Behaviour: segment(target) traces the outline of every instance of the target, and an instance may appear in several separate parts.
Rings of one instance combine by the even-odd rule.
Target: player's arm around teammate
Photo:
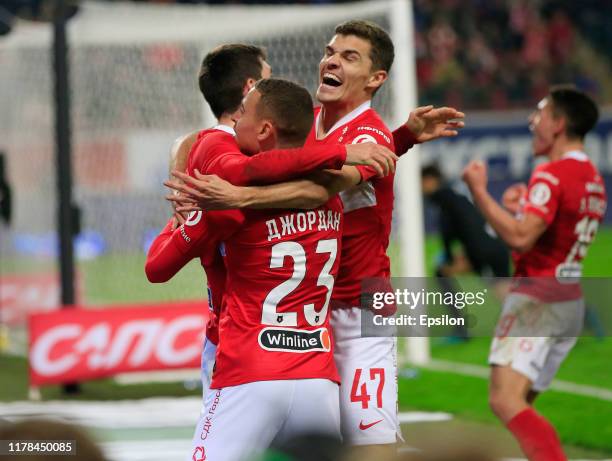
[[[375,144],[363,144],[324,146],[312,146],[296,149],[278,150],[256,154],[249,158],[237,149],[217,155],[219,161],[203,165],[207,174],[214,174],[237,186],[244,186],[254,182],[271,183],[302,175],[310,170],[324,169],[324,174],[313,173],[313,181],[297,181],[298,187],[285,186],[285,190],[274,190],[270,193],[282,196],[287,192],[297,195],[299,190],[306,190],[311,196],[324,197],[323,201],[318,200],[312,207],[319,206],[327,201],[330,196],[325,189],[335,189],[335,193],[359,182],[360,177],[356,168],[349,168],[356,165],[371,167],[379,176],[385,176],[394,172],[398,157],[387,147]],[[192,176],[175,169],[172,173],[178,180],[164,182],[175,192],[166,198],[176,204],[186,204],[195,202],[200,196],[199,188],[206,189],[193,176],[197,178],[202,176],[199,170],[195,169]],[[344,162],[324,162],[325,158],[335,151],[345,153]],[[182,211],[192,211],[192,208],[176,208]],[[333,163],[340,169],[328,169]],[[313,153],[318,154],[320,161],[313,158]],[[309,207],[289,206],[297,208],[311,208]]]
[[[214,175],[204,175],[196,171],[193,178],[176,170],[172,173],[179,181],[166,184],[181,195],[167,198],[175,203],[181,202],[177,209],[186,212],[205,209],[209,210],[243,208],[290,208],[309,209],[318,207],[336,194],[360,183],[362,178],[358,169],[346,165],[357,165],[357,159],[351,164],[349,159],[350,153],[355,152],[355,156],[368,154],[364,149],[367,145],[375,148],[376,144],[365,143],[347,145],[347,161],[342,169],[337,171],[326,170],[301,179],[267,186],[238,187]],[[414,144],[428,142],[440,138],[457,136],[460,129],[464,127],[464,114],[454,108],[447,107],[435,108],[431,105],[417,108],[409,116],[407,122],[392,133],[397,155],[401,155],[408,151]],[[381,171],[372,160],[368,164],[376,169],[377,173],[382,176]],[[187,183],[184,187],[181,182]]]

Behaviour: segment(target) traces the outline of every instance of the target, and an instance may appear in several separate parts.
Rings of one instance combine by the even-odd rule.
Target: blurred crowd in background
[[[416,35],[415,40],[420,100],[424,103],[461,107],[467,109],[495,109],[499,110],[530,107],[545,95],[550,84],[572,82],[595,97],[601,104],[612,103],[612,54],[612,2],[597,0],[567,1],[551,0],[414,0]],[[276,0],[144,0],[160,3],[200,3],[219,4],[234,3],[251,4],[274,3],[333,3],[333,0],[304,0],[295,2]]]
[[[604,13],[601,8],[612,8],[612,2],[590,2],[566,2],[519,0],[415,0],[415,9],[417,66],[420,95],[424,101],[474,109],[502,109],[530,107],[547,94],[550,83],[572,82],[601,101],[612,101],[612,82],[610,78],[610,49],[612,42],[611,16]]]

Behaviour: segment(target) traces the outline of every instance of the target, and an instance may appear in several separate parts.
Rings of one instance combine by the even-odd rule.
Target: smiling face
[[[324,105],[337,104],[351,106],[351,109],[370,99],[375,89],[382,85],[388,74],[384,71],[372,71],[372,61],[370,57],[371,45],[367,40],[351,35],[344,35],[336,34],[325,48],[325,54],[319,65],[320,75],[320,80],[316,95],[318,100]]]
[[[559,133],[563,130],[562,119],[554,117],[552,106],[549,98],[544,98],[538,104],[536,109],[529,117],[529,127],[532,134],[532,142],[533,152],[535,156],[541,156],[548,155],[551,151],[554,143]]]

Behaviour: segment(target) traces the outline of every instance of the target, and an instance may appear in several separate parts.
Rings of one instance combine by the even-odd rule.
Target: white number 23
[[[269,292],[263,304],[261,324],[284,326],[297,326],[297,312],[288,312],[278,313],[277,308],[278,304],[288,295],[297,288],[304,279],[306,274],[306,254],[302,245],[296,242],[283,242],[275,244],[272,248],[270,267],[272,269],[284,267],[285,256],[293,259],[293,273],[291,277],[277,286]],[[313,303],[304,305],[304,314],[308,323],[314,326],[324,324],[334,284],[334,278],[330,273],[337,256],[337,239],[332,239],[318,241],[316,253],[329,253],[329,257],[318,277],[317,286],[325,286],[327,290],[325,301],[321,310],[317,311]]]

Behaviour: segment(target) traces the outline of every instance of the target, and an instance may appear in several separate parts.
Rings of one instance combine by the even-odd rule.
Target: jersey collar
[[[366,111],[371,108],[371,100],[368,100],[349,113],[347,114],[338,121],[333,126],[322,139],[324,139],[341,126],[348,123],[362,114]],[[315,126],[318,132],[319,123],[320,123],[321,114],[323,111],[323,106],[317,115]]]
[[[213,127],[214,130],[218,130],[223,131],[233,136],[234,138],[236,135],[235,129],[231,127],[226,125],[224,125],[220,124]]]
[[[575,150],[577,151],[570,151],[565,153],[561,158],[564,159],[568,158],[584,162],[584,161],[588,161],[588,157],[586,153],[579,151]]]

